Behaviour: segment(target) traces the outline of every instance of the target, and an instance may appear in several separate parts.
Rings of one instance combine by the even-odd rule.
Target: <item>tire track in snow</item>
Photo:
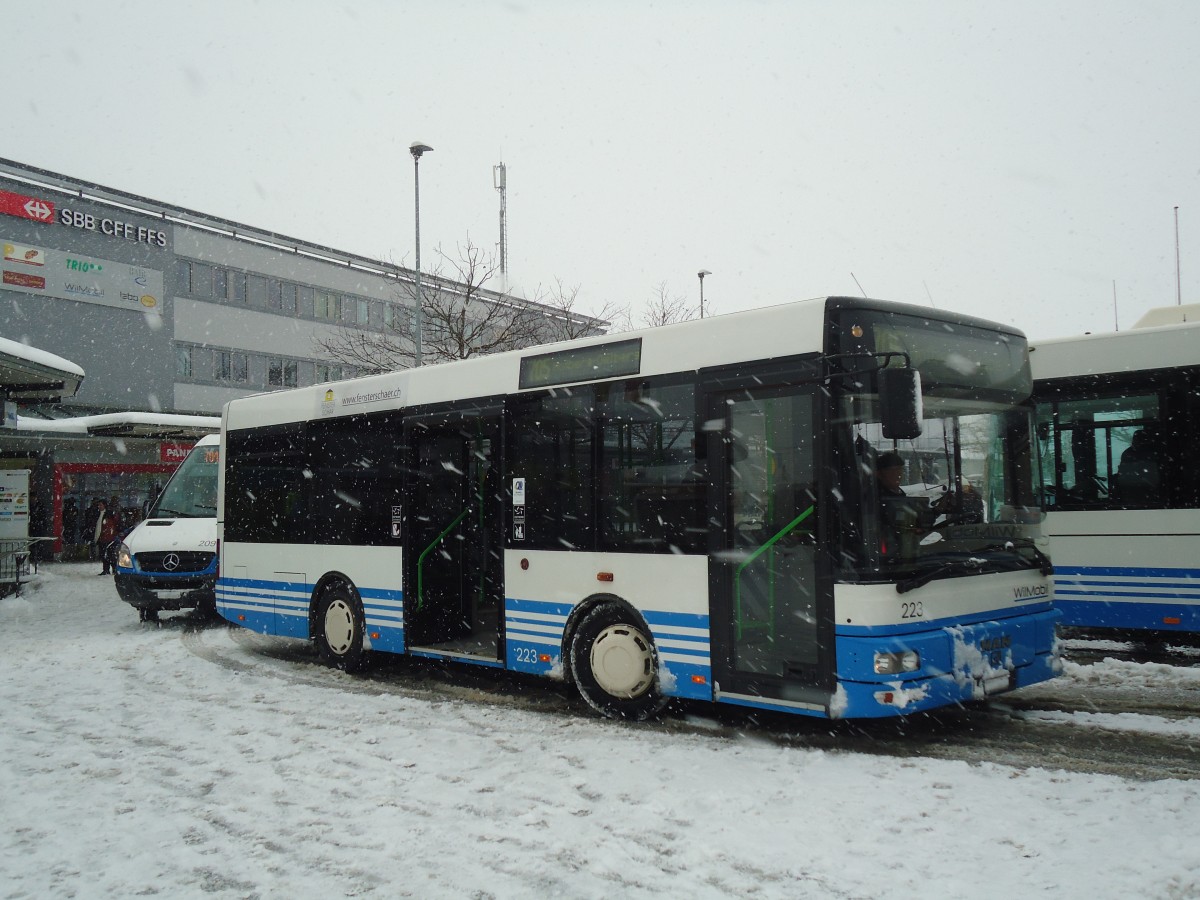
[[[635,727],[671,733],[706,735],[715,741],[739,740],[748,735],[784,746],[905,758],[924,757],[1025,768],[1037,767],[1093,774],[1108,774],[1140,780],[1200,778],[1200,738],[1188,736],[1187,726],[1193,722],[1200,730],[1200,691],[1177,691],[1177,678],[1164,671],[1161,686],[1134,685],[1104,684],[1086,676],[1091,667],[1068,663],[1073,675],[984,702],[894,721],[844,722],[804,719],[701,704],[675,704],[662,719]],[[215,622],[203,627],[182,627],[179,637],[190,652],[228,670],[270,675],[292,683],[330,690],[535,711],[561,717],[593,715],[565,684],[490,670],[404,657],[378,659],[365,676],[350,676],[325,667],[307,642],[261,635]],[[1123,715],[1128,730],[1115,728],[1083,715]],[[1181,723],[1183,733],[1163,729],[1163,719]],[[1200,680],[1189,667],[1176,675]]]

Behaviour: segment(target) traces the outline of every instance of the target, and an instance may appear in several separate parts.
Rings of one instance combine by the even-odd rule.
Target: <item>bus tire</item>
[[[660,712],[668,700],[660,692],[657,658],[653,642],[636,616],[618,604],[604,603],[586,614],[573,635],[570,647],[570,661],[575,683],[583,699],[595,710],[609,718],[643,721]]]
[[[354,591],[344,585],[336,585],[323,591],[317,605],[314,626],[314,637],[318,652],[323,662],[332,667],[347,672],[357,672],[363,670],[367,663],[367,652],[364,648],[365,628],[365,616],[361,602]]]

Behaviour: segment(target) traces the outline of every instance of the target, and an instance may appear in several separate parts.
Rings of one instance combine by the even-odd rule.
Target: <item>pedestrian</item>
[[[83,529],[81,536],[86,541],[88,548],[88,558],[94,560],[98,558],[97,547],[97,526],[100,513],[100,499],[94,497],[91,502],[83,517]]]
[[[96,542],[103,568],[99,575],[106,575],[115,574],[115,543],[119,530],[119,518],[108,511],[107,506],[104,501],[99,501],[100,513],[97,522],[95,534]]]

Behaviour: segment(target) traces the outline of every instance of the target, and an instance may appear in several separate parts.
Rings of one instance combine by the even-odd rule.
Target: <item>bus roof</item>
[[[1146,327],[1141,325],[1127,331],[1083,335],[1032,342],[1030,360],[1035,381],[1092,374],[1123,373],[1166,369],[1195,364],[1200,358],[1200,317],[1193,321],[1179,321],[1169,324]]]
[[[559,381],[556,386],[637,376],[644,377],[738,363],[820,353],[824,351],[826,311],[834,307],[892,311],[942,321],[992,328],[1024,337],[1016,328],[942,310],[861,298],[821,297],[659,327],[596,336],[457,361],[235,399],[225,406],[224,428],[232,430],[453,401],[522,393],[520,382],[522,360],[556,352],[642,340],[637,372]]]

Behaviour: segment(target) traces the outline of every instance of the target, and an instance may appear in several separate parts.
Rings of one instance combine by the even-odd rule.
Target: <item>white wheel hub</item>
[[[348,652],[353,644],[355,623],[352,609],[345,601],[339,598],[331,602],[327,608],[324,618],[324,634],[326,642],[331,652],[340,656]]]
[[[592,674],[600,688],[613,697],[629,699],[642,695],[652,686],[654,675],[654,661],[650,643],[638,629],[625,624],[617,624],[606,627],[593,642],[589,659]]]

